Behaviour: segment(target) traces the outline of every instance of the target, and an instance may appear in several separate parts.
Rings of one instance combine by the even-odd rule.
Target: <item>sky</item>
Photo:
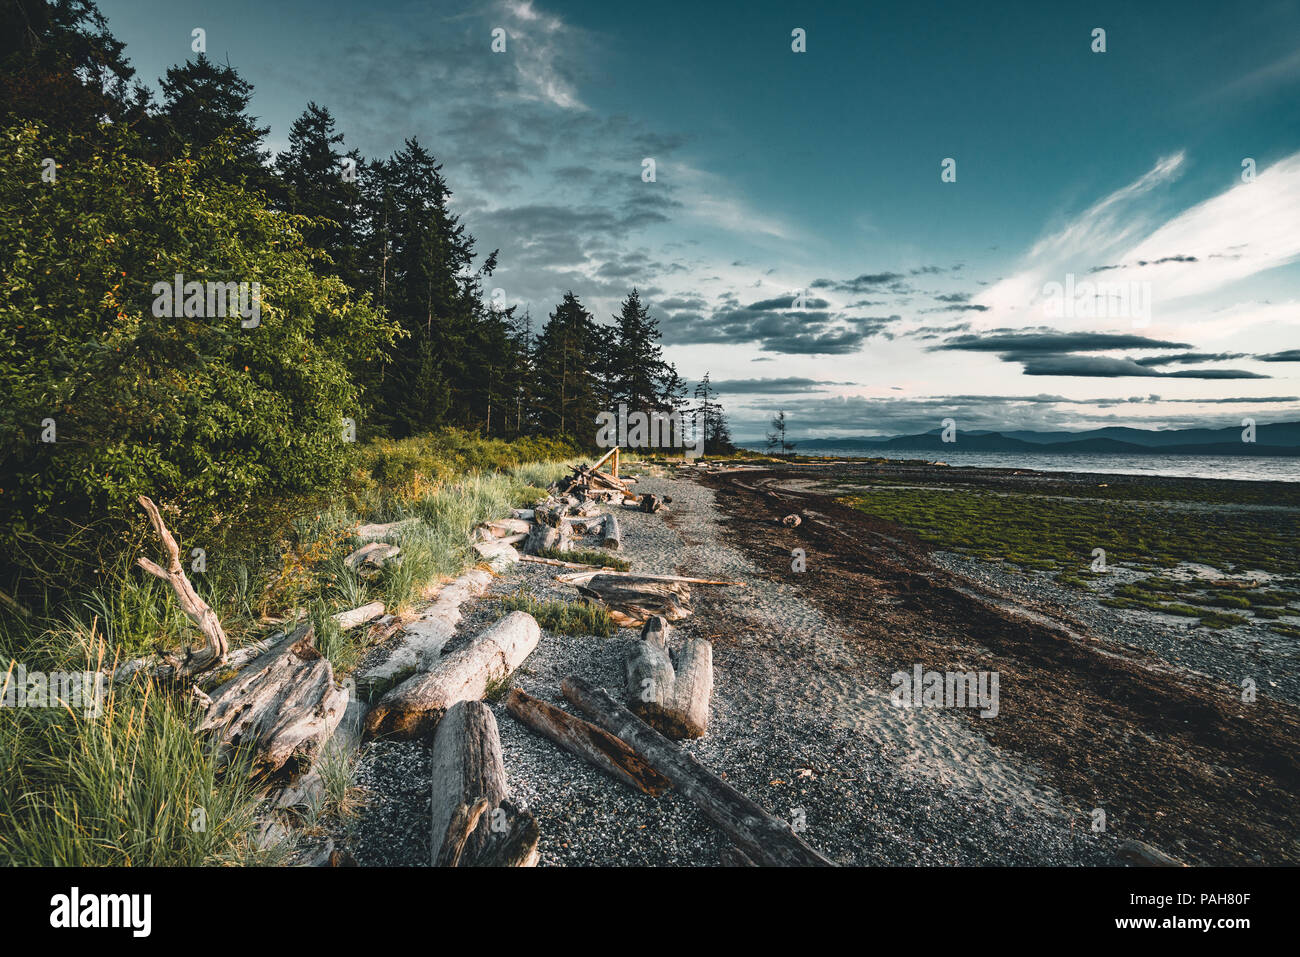
[[[311,100],[332,110],[347,147],[386,158],[414,135],[442,161],[455,207],[484,254],[499,248],[500,265],[487,290],[530,311],[536,329],[569,289],[603,322],[635,286],[660,322],[666,356],[692,384],[709,372],[738,440],[760,438],[782,408],[796,437],[897,435],[931,430],[951,416],[962,430],[1204,427],[1300,420],[1300,0],[1250,3],[798,3],[420,2],[99,0],[141,79],[154,88],[167,67],[191,57],[192,30],[204,29],[209,57],[232,65],[256,88],[250,110],[271,128],[269,148],[283,149],[291,122]],[[493,52],[493,31],[504,30],[505,51]]]

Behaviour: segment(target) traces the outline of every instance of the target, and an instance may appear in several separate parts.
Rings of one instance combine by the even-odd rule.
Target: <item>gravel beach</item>
[[[1117,840],[1111,833],[1092,834],[1088,809],[1064,799],[1029,759],[997,747],[962,717],[942,710],[893,708],[886,685],[863,678],[871,670],[851,632],[736,546],[712,488],[695,480],[642,475],[637,491],[672,496],[669,510],[654,515],[621,510],[625,557],[635,571],[736,579],[748,587],[692,586],[693,615],[674,627],[674,637],[702,636],[714,642],[715,679],[711,728],[706,737],[683,745],[707,767],[777,816],[790,821],[808,843],[836,862],[848,865],[1079,865],[1115,863]],[[671,791],[656,799],[635,792],[514,721],[500,701],[494,703],[511,793],[535,815],[541,827],[541,866],[717,865],[729,841],[689,803]],[[360,809],[345,839],[360,865],[427,865],[430,858],[428,741],[368,742],[359,758]],[[574,674],[620,694],[624,645],[638,635],[626,628],[610,638],[543,633],[539,646],[516,675],[513,686],[567,708],[558,693],[561,679]],[[537,598],[577,599],[575,589],[554,583],[557,568],[518,563],[496,579],[485,596],[469,606],[447,653],[501,615],[496,597],[526,586]]]

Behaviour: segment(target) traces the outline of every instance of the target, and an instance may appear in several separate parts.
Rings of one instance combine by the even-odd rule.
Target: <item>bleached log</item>
[[[516,519],[527,521],[533,521],[535,516],[535,509],[523,508],[511,510],[510,517]]]
[[[354,675],[358,689],[369,698],[376,688],[382,689],[393,681],[414,671],[427,671],[439,661],[443,648],[453,635],[461,619],[461,606],[470,599],[482,595],[493,580],[492,572],[482,569],[472,569],[441,588],[432,604],[415,620],[400,625],[400,632],[368,654]]]
[[[831,862],[797,836],[785,822],[769,814],[753,801],[708,771],[694,758],[655,730],[605,692],[576,677],[569,677],[561,684],[565,697],[602,727],[623,741],[650,766],[672,781],[676,791],[691,801],[735,842],[749,858],[764,866],[834,866]]]
[[[671,786],[671,782],[661,774],[651,768],[625,743],[597,726],[516,688],[511,690],[506,703],[507,710],[513,717],[566,750],[600,768],[634,789],[656,797]]]
[[[707,733],[713,680],[711,643],[705,639],[693,638],[687,641],[674,662],[668,646],[669,624],[662,616],[655,616],[646,622],[640,639],[629,643],[625,652],[625,670],[627,701],[630,709],[662,734],[675,739],[699,737]]]
[[[574,574],[557,575],[555,579],[556,583],[571,585],[580,585],[584,584],[597,574],[670,582],[678,582],[688,584],[746,587],[744,582],[728,580],[720,580],[691,577],[667,575],[658,575],[635,572],[628,572],[615,570],[586,571]]]
[[[591,569],[586,574],[598,574],[603,572],[616,573],[617,569],[598,567],[583,563],[572,562],[529,555],[523,555],[520,560],[524,562],[544,564],[559,567],[575,569]]]
[[[472,548],[489,564],[493,571],[499,573],[511,565],[519,561],[520,556],[514,547],[499,538],[491,541],[476,543]]]
[[[364,567],[381,568],[386,563],[398,557],[401,551],[400,546],[393,545],[376,541],[363,545],[344,559],[345,566],[355,571],[359,571]]]
[[[545,524],[534,524],[525,543],[525,550],[529,553],[534,555],[542,551],[551,550],[560,548],[562,540],[562,535],[559,529]]]
[[[509,518],[484,523],[482,527],[486,528],[492,536],[499,539],[507,536],[519,534],[527,534],[530,530],[531,522],[519,519]]]
[[[364,524],[358,527],[354,534],[361,543],[378,542],[387,541],[407,529],[420,523],[419,518],[410,518],[402,520],[383,524]]]
[[[314,628],[309,623],[301,626],[292,636],[258,658],[211,694],[212,703],[196,730],[213,735],[219,757],[225,759],[238,747],[250,747],[253,752],[253,771],[273,773],[287,766],[289,770],[302,770],[314,760],[322,744],[332,736],[348,705],[348,691],[335,685],[331,664],[314,646]]]
[[[602,528],[602,546],[618,551],[622,547],[621,532],[617,517],[614,513],[610,513],[605,516]]]
[[[151,499],[141,494],[138,499],[163,547],[167,563],[165,568],[142,556],[137,559],[138,565],[151,574],[169,583],[176,595],[184,612],[196,625],[206,639],[206,646],[199,650],[187,649],[182,654],[160,653],[161,663],[153,670],[157,677],[178,678],[209,669],[225,661],[228,653],[228,641],[217,615],[199,596],[185,574],[180,559],[178,544],[164,523],[157,507]]]
[[[680,620],[691,614],[689,589],[685,583],[657,580],[643,577],[610,575],[602,573],[591,577],[586,583],[577,586],[580,593],[598,599],[606,606],[613,621],[622,627],[639,627],[654,615],[662,615],[670,621]]]
[[[491,709],[478,700],[463,700],[450,707],[434,734],[431,755],[432,785],[431,823],[434,866],[526,866],[535,862],[538,831],[530,816],[508,801],[508,791],[497,724]],[[531,846],[526,840],[531,831]],[[519,846],[521,836],[525,846]]]
[[[666,725],[671,731],[670,737],[695,738],[705,735],[709,728],[711,695],[713,687],[712,645],[708,639],[693,637],[687,640],[677,657],[676,680],[674,685],[672,702],[668,714],[671,723]]]
[[[341,630],[348,630],[384,615],[385,607],[383,601],[375,601],[351,610],[338,613],[332,616],[333,620],[338,623]]]
[[[541,634],[536,620],[525,612],[514,611],[471,640],[468,644],[440,660],[430,671],[413,676],[384,695],[367,716],[367,733],[371,735],[418,736],[431,732],[448,709],[457,702],[481,699],[491,685],[501,682],[522,663],[535,648]]]

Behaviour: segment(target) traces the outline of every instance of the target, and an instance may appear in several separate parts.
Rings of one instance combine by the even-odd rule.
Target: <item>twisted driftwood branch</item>
[[[146,496],[140,495],[138,500],[160,540],[166,555],[167,565],[165,569],[148,558],[138,557],[138,565],[149,573],[170,584],[187,616],[191,618],[207,640],[206,647],[197,651],[188,648],[183,658],[163,654],[164,661],[172,667],[171,676],[178,677],[203,671],[225,662],[228,652],[228,641],[217,616],[199,596],[183,571],[178,544],[166,526],[155,503]]]

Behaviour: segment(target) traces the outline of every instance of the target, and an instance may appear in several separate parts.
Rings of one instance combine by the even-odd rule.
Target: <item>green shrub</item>
[[[208,164],[220,162],[223,148],[156,166],[143,160],[129,130],[107,130],[90,159],[59,169],[56,183],[41,182],[40,159],[70,155],[68,137],[25,125],[0,131],[0,355],[0,560],[51,581],[94,578],[106,550],[121,550],[121,541],[106,533],[123,526],[135,496],[144,493],[172,508],[167,518],[182,530],[228,516],[255,502],[334,487],[346,474],[353,445],[344,441],[343,418],[358,416],[360,396],[348,365],[373,359],[392,341],[396,330],[334,277],[320,277],[300,234],[302,219],[268,211],[262,197],[200,175]],[[153,316],[156,282],[170,282],[179,273],[188,281],[260,282],[260,325],[242,329],[240,317]],[[55,442],[41,440],[51,419]]]

